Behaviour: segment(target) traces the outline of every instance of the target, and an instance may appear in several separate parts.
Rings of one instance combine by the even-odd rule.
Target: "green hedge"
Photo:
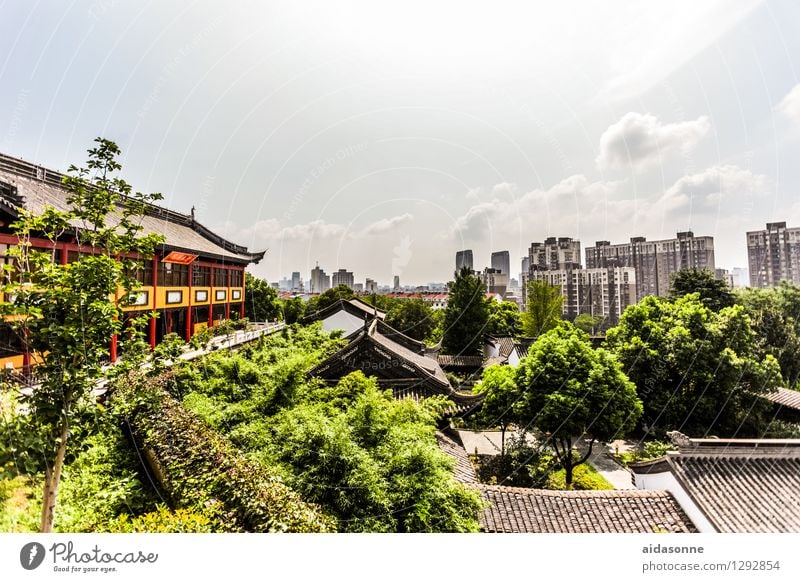
[[[117,383],[113,398],[114,406],[130,428],[136,442],[155,477],[176,508],[187,508],[213,516],[218,525],[229,531],[272,532],[325,532],[334,530],[333,520],[322,513],[318,506],[304,502],[298,495],[260,465],[246,459],[234,449],[228,440],[216,433],[169,395],[163,388],[170,380],[168,373],[154,379],[131,375]]]

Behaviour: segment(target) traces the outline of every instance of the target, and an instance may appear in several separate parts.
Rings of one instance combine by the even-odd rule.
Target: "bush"
[[[597,472],[594,468],[587,464],[581,464],[573,469],[573,490],[610,490],[615,488],[610,483]],[[544,488],[554,490],[562,490],[566,489],[565,476],[565,471],[563,468],[550,474],[545,483]]]
[[[675,446],[671,442],[667,442],[654,440],[645,443],[632,451],[616,454],[614,458],[624,465],[656,459],[661,457],[671,450],[675,450]]]
[[[124,514],[113,520],[97,531],[113,533],[210,533],[214,531],[212,519],[207,515],[185,509],[171,510],[161,504],[155,511],[132,518],[128,515]]]
[[[169,379],[164,377],[145,381],[139,376],[131,375],[126,382],[119,382],[114,393],[114,401],[120,412],[126,418],[141,449],[145,452],[155,476],[175,507],[199,511],[218,501],[220,505],[214,526],[229,531],[247,531],[258,532],[281,531],[316,532],[333,530],[333,522],[314,505],[308,504],[262,466],[247,459],[233,449],[229,441],[210,429],[198,418],[180,405],[161,386]]]

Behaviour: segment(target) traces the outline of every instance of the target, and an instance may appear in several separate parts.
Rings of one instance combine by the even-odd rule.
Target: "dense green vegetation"
[[[282,318],[282,307],[278,299],[277,292],[268,282],[262,279],[255,277],[249,273],[245,273],[245,317],[251,321],[257,322],[274,321]]]
[[[563,299],[559,288],[540,280],[531,280],[525,291],[527,295],[527,309],[522,318],[522,328],[525,335],[531,337],[536,337],[550,330],[559,325],[561,318]]]
[[[485,286],[472,272],[468,267],[464,267],[460,272],[456,273],[455,281],[450,286],[448,303],[445,310],[442,349],[443,353],[459,355],[477,355],[482,353],[484,335],[487,331],[489,316],[489,310],[486,297]]]
[[[772,355],[761,356],[751,321],[742,305],[727,307],[715,312],[704,305],[697,294],[688,294],[673,301],[649,296],[625,311],[618,326],[608,331],[607,345],[623,364],[625,371],[637,387],[644,404],[642,428],[659,436],[670,429],[693,435],[742,436],[759,436],[767,428],[769,404],[756,396],[781,384],[780,368]]]
[[[184,368],[174,377],[173,393],[183,395],[183,403],[246,454],[250,460],[275,472],[307,501],[319,504],[335,520],[338,531],[473,531],[477,529],[478,495],[453,480],[452,462],[435,444],[436,423],[449,405],[445,399],[431,398],[419,404],[409,400],[397,400],[358,371],[331,387],[306,378],[305,371],[341,345],[315,325],[274,335],[260,344],[247,347],[236,353],[210,355],[197,365]]]

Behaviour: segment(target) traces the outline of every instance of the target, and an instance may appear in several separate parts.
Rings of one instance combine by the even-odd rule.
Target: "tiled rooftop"
[[[509,533],[686,533],[697,531],[673,497],[666,491],[621,490],[617,491],[554,491],[496,486],[479,485],[481,496],[488,506],[480,515],[481,528],[486,532]]]

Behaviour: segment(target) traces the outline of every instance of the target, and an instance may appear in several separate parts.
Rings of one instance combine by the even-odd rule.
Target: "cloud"
[[[609,195],[617,189],[620,182],[607,181],[591,182],[585,175],[577,174],[564,179],[547,189],[537,189],[521,195],[514,196],[517,187],[506,183],[499,184],[492,189],[493,194],[501,195],[489,201],[475,204],[468,209],[466,213],[456,219],[449,230],[442,238],[450,239],[454,236],[466,242],[481,241],[491,237],[500,237],[522,224],[527,228],[532,224],[556,228],[555,224],[565,224],[584,212],[594,213],[597,207],[606,205]]]
[[[370,236],[382,234],[392,230],[399,225],[410,221],[413,219],[413,215],[409,213],[405,213],[401,215],[386,219],[387,218],[381,219],[369,225],[361,231],[360,236]]]
[[[796,84],[792,89],[781,101],[776,108],[777,111],[795,124],[800,125],[800,84]]]
[[[769,192],[770,186],[767,177],[733,165],[717,165],[698,173],[682,177],[664,193],[659,202],[663,207],[664,212],[673,214],[690,212],[694,214],[705,212],[718,212],[721,204],[725,204],[727,210],[734,212],[740,207],[748,204],[748,200]]]
[[[344,235],[347,230],[345,226],[326,222],[322,220],[317,220],[304,224],[282,227],[277,219],[267,219],[258,221],[252,226],[242,230],[240,238],[245,241],[250,239],[263,241],[272,240],[297,241],[307,241],[313,239],[338,238]]]
[[[710,127],[709,119],[703,116],[693,121],[663,124],[654,115],[629,112],[604,132],[600,139],[600,152],[596,159],[598,167],[605,170],[630,166],[637,167],[644,167],[660,160],[676,151],[686,152],[699,142],[707,133]]]

